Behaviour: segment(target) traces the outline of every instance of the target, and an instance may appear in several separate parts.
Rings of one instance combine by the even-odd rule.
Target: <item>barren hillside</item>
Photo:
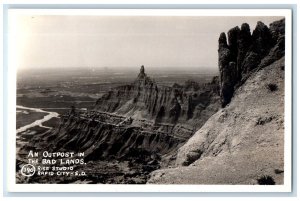
[[[235,49],[235,55],[243,55],[244,60],[239,61],[239,56],[234,60],[244,65],[236,65],[232,60],[232,53],[227,44],[225,34],[221,34],[219,42],[219,65],[221,77],[221,96],[224,107],[215,114],[179,149],[176,161],[176,167],[154,171],[147,183],[166,184],[283,184],[284,161],[284,59],[284,26],[284,20],[272,23],[269,31],[259,22],[252,36],[252,42],[257,43],[251,47],[247,54],[244,49],[238,50],[241,46]],[[270,38],[275,45],[269,45],[272,42],[264,41],[265,33],[271,34]],[[253,55],[260,55],[255,58],[255,64],[247,64]],[[258,54],[263,48],[268,49],[264,55]],[[233,79],[237,79],[232,85],[228,85]],[[233,38],[232,29],[228,35],[232,37],[229,41]],[[253,40],[255,32],[257,40]],[[267,43],[268,47],[263,43]]]

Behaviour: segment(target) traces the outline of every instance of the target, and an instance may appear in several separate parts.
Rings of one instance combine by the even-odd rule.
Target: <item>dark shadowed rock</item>
[[[145,74],[145,70],[143,64],[140,69],[140,72],[138,76],[138,79],[143,79],[148,76]]]
[[[275,41],[277,41],[280,37],[285,35],[285,21],[286,20],[282,19],[278,21],[276,21],[270,24],[270,32],[272,36],[272,39]]]
[[[276,21],[270,24],[270,28],[269,28],[272,39],[275,45],[274,45],[266,56],[267,57],[263,58],[260,64],[260,67],[264,67],[270,64],[279,59],[285,55],[285,22],[283,18],[282,20]]]
[[[233,28],[228,31],[228,45],[225,33],[221,33],[219,40],[219,47],[218,51],[219,57],[220,85],[220,94],[222,107],[225,107],[230,101],[234,93],[235,89],[239,86],[248,78],[252,71],[267,66],[284,56],[285,50],[284,51],[285,43],[284,45],[285,37],[284,38],[285,30],[285,22],[284,19],[271,23],[269,28],[259,20],[251,36],[249,24],[243,23],[240,30],[238,26]]]
[[[251,34],[249,25],[247,23],[243,23],[241,27],[241,29],[238,41],[238,45],[237,62],[237,79],[241,79],[243,70],[243,63],[250,45],[251,45]]]
[[[231,61],[233,61],[237,60],[238,50],[238,42],[240,34],[240,30],[238,26],[237,26],[233,28],[228,31],[228,45],[230,50],[231,56]]]
[[[219,47],[228,47],[227,42],[227,38],[225,33],[223,31],[220,35],[218,42],[219,42]]]
[[[270,49],[274,44],[269,28],[263,23],[259,21],[259,23],[258,21],[256,27],[254,30],[252,36],[252,44],[251,51],[255,52],[261,55],[261,57],[265,56],[269,51]]]
[[[181,107],[179,103],[175,97],[172,102],[173,107],[170,108],[169,116],[170,118],[171,123],[176,123],[180,116],[181,111]]]
[[[219,40],[219,47],[218,51],[219,55],[219,62],[218,67],[219,65],[220,79],[220,90],[221,102],[222,106],[224,106],[228,103],[229,103],[231,98],[233,94],[234,83],[231,81],[235,78],[232,75],[232,70],[233,64],[229,65],[229,64],[232,58],[232,55],[228,45],[227,45],[225,33],[221,33]]]

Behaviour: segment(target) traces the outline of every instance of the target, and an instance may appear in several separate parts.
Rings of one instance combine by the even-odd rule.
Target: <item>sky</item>
[[[267,25],[276,20],[284,18],[279,16],[275,17],[228,17],[177,16],[80,16],[26,15],[18,17],[16,22],[12,26],[16,29],[16,34],[8,37],[13,37],[16,44],[16,59],[18,69],[37,68],[64,68],[85,67],[100,68],[107,67],[111,68],[120,67],[135,67],[143,65],[148,68],[154,67],[165,68],[217,68],[218,56],[218,39],[221,32],[226,32],[231,28],[237,26],[241,26],[242,23],[247,22],[253,31],[258,20],[261,21]]]

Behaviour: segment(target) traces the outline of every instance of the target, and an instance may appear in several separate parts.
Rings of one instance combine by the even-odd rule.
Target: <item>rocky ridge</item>
[[[221,102],[223,107],[229,104],[236,88],[242,84],[253,72],[270,64],[284,56],[285,50],[285,23],[283,18],[282,20],[271,23],[269,28],[261,22],[258,22],[252,34],[250,32],[250,26],[246,23],[242,24],[241,28],[235,27],[229,30],[227,36],[224,32],[220,34],[219,41],[219,47],[218,51],[219,57],[220,85],[221,91],[220,89]]]
[[[73,111],[68,115],[64,116],[59,127],[54,129],[50,134],[45,135],[45,141],[51,149],[62,149],[86,152],[87,159],[92,160],[104,159],[108,157],[120,159],[141,150],[150,155],[162,155],[175,150],[183,144],[211,115],[217,111],[219,100],[217,97],[218,87],[216,79],[204,86],[200,86],[197,82],[189,81],[183,86],[176,84],[172,87],[158,87],[154,81],[146,75],[144,66],[142,66],[136,80],[132,84],[119,87],[113,89],[99,99],[92,110],[81,113],[77,113]]]
[[[112,160],[124,165],[132,164],[129,167],[120,167],[109,175],[102,171],[98,176],[104,174],[100,179],[96,178],[92,178],[92,182],[96,182],[105,183],[109,182],[124,183],[146,183],[149,173],[154,170],[174,162],[173,156],[176,152],[207,119],[217,111],[219,107],[218,84],[217,78],[214,78],[211,83],[201,85],[193,81],[188,81],[183,85],[175,84],[171,87],[163,86],[158,86],[145,72],[144,66],[142,66],[136,79],[133,83],[115,88],[105,94],[95,103],[95,107],[85,112],[79,111],[73,107],[68,114],[61,116],[61,120],[59,125],[46,133],[41,133],[33,136],[29,143],[20,149],[20,154],[25,153],[29,150],[41,151],[46,149],[50,152],[63,151],[85,152],[85,161],[89,164],[103,164],[99,168],[105,169],[103,165],[106,160],[108,167]],[[38,182],[39,178],[31,177],[30,182]],[[57,182],[61,178],[53,178],[53,183]],[[119,179],[114,179],[116,174],[120,175]]]
[[[157,123],[161,123],[161,122],[174,124],[179,123],[187,123],[191,125],[195,124],[196,128],[202,126],[209,116],[210,116],[217,111],[219,98],[218,97],[218,77],[214,78],[211,83],[207,83],[206,85],[199,85],[197,82],[189,80],[183,85],[175,84],[171,87],[163,86],[158,86],[145,72],[144,66],[142,66],[140,72],[135,81],[131,84],[115,88],[110,91],[99,99],[96,103],[95,110],[109,112],[140,119],[143,118],[154,121]],[[198,121],[192,121],[196,119]]]
[[[176,159],[176,167],[154,171],[148,183],[163,184],[261,184],[269,185],[274,184],[283,184],[284,176],[284,73],[285,66],[284,49],[284,19],[273,23],[268,27],[259,22],[251,36],[248,24],[243,24],[241,28],[235,27],[228,32],[228,45],[226,41],[226,35],[222,33],[219,40],[219,64],[221,79],[221,99],[224,108],[215,113],[179,150]]]

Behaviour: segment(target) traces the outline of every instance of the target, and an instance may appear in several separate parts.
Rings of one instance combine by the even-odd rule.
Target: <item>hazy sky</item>
[[[15,36],[17,47],[17,54],[18,68],[70,67],[135,67],[144,65],[148,68],[155,67],[210,67],[217,68],[217,60],[218,38],[221,32],[226,32],[231,28],[235,26],[239,26],[244,22],[248,22],[252,30],[255,26],[257,21],[261,21],[268,25],[275,20],[283,18],[284,17],[185,17],[181,16],[173,17],[146,16],[136,17],[125,16],[120,17],[98,16],[24,16],[17,19],[17,36]]]

